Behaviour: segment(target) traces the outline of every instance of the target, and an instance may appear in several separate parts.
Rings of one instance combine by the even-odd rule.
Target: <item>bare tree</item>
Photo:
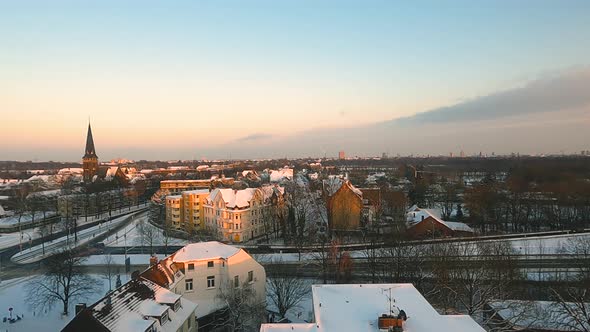
[[[579,331],[590,332],[590,283],[586,281],[580,283],[573,287],[566,287],[565,289],[561,290],[552,289],[553,296],[552,297],[556,304],[552,306],[553,314],[553,321],[557,322],[564,327],[566,327],[574,331]]]
[[[288,311],[297,307],[301,302],[310,292],[310,286],[304,278],[297,277],[296,274],[282,273],[280,277],[267,278],[268,296],[271,302],[277,309],[281,318],[284,318]],[[280,262],[276,262],[278,267],[280,268]]]
[[[554,320],[573,330],[580,331],[590,332],[590,266],[586,263],[590,257],[590,240],[586,237],[575,237],[568,240],[561,250],[565,253],[576,256],[576,261],[581,262],[577,264],[578,272],[569,282],[567,286],[560,288],[551,288],[551,294],[555,304],[552,308],[554,312]]]
[[[260,302],[255,290],[250,283],[246,282],[237,287],[233,284],[228,282],[220,287],[217,296],[226,306],[225,310],[228,319],[221,323],[222,327],[234,331],[240,331],[249,332],[258,331],[265,315],[265,305],[264,301]]]
[[[112,291],[112,282],[113,280],[116,276],[114,264],[114,260],[111,254],[106,254],[103,259],[104,269],[102,270],[101,277],[106,280],[108,281],[109,288],[109,292]]]
[[[68,315],[70,303],[76,300],[86,298],[100,290],[100,283],[93,278],[85,274],[81,264],[83,258],[76,256],[76,253],[72,251],[64,251],[47,259],[46,263],[47,271],[40,280],[36,278],[26,284],[27,296],[30,306],[35,309],[50,308],[56,303],[60,303],[63,307],[62,314]]]
[[[148,246],[150,249],[150,254],[154,254],[154,246],[158,241],[162,234],[160,230],[156,227],[151,225],[147,220],[143,219],[137,223],[137,226],[139,234],[140,235],[138,239],[139,244],[143,246]]]
[[[325,234],[321,234],[317,237],[316,248],[311,254],[311,258],[320,269],[321,279],[323,284],[327,284],[330,273],[330,261],[329,240]]]

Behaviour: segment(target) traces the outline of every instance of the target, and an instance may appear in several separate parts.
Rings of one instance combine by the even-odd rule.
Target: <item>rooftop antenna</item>
[[[389,304],[389,314],[392,315],[393,315],[393,308],[396,307],[393,303],[395,302],[395,299],[393,299],[392,294],[392,288],[394,287],[388,287],[390,288],[382,289],[383,294],[384,293],[388,300]],[[388,291],[388,294],[384,292]]]

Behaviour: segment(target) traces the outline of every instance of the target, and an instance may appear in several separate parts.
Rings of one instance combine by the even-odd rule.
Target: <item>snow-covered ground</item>
[[[72,303],[68,317],[61,314],[62,308],[60,304],[56,304],[51,310],[41,312],[35,311],[28,307],[26,295],[26,283],[30,280],[42,280],[39,275],[0,281],[0,331],[5,332],[57,331],[60,331],[75,315],[74,307],[77,302]],[[102,283],[102,291],[93,294],[92,297],[81,301],[86,303],[91,304],[103,297],[108,289],[108,281],[105,279],[101,279],[100,275],[90,275]],[[12,324],[6,322],[2,322],[2,318],[8,317],[9,313],[8,308],[13,308],[13,315],[24,315],[23,319]],[[129,274],[121,273],[121,281],[124,283],[130,279]],[[113,288],[115,280],[113,280]]]
[[[515,239],[509,240],[516,254],[527,255],[552,254],[560,254],[563,248],[568,246],[571,239],[585,239],[590,241],[590,233],[582,233],[580,234],[572,234],[558,235],[543,237],[532,237],[520,239]]]
[[[54,254],[67,247],[74,248],[87,243],[96,237],[102,235],[119,226],[128,220],[128,216],[125,215],[104,223],[79,231],[77,237],[78,241],[74,244],[74,238],[73,234],[69,236],[64,236],[52,241],[46,242],[44,245],[40,244],[24,250],[12,256],[11,260],[16,263],[23,264],[34,263]]]
[[[14,215],[9,217],[4,218],[0,218],[0,227],[12,227],[18,225],[19,221],[19,215]],[[20,218],[21,225],[29,223],[33,220],[33,216],[32,212],[27,214],[23,214]],[[41,221],[44,217],[43,212],[35,212],[34,217],[35,221]],[[52,211],[47,211],[49,212],[45,212],[45,217],[48,218],[56,215],[56,212]]]
[[[39,229],[37,226],[37,228],[33,228],[22,231],[22,236],[19,232],[5,233],[0,233],[0,250],[6,248],[17,245],[22,242],[24,248],[29,247],[29,241],[40,238]],[[78,218],[77,223],[78,226],[82,226],[88,223],[91,223],[105,218],[105,215],[101,218],[89,217],[88,218],[82,217]],[[139,207],[134,207],[129,211],[122,211],[118,213],[113,213],[112,216],[116,217],[117,215],[128,214],[137,210],[146,207],[143,205]],[[54,230],[57,231],[57,228]],[[55,225],[56,227],[59,225]]]
[[[142,243],[142,238],[141,227],[145,227],[149,229],[152,234],[156,234],[153,238],[153,246],[161,246],[165,245],[165,241],[162,230],[151,224],[147,220],[147,216],[142,216],[134,218],[133,222],[127,225],[122,229],[111,235],[104,240],[105,245],[109,247],[131,247],[143,244]],[[184,239],[180,239],[169,237],[168,240],[168,245],[185,245],[189,242]],[[143,225],[139,224],[143,223]]]
[[[104,266],[108,265],[107,258],[109,255],[92,255],[82,262],[82,265],[89,266]],[[128,254],[127,257],[130,257],[130,265],[149,265],[149,262],[151,255],[147,254]],[[125,266],[125,255],[117,254],[115,255],[110,255],[110,260],[110,264],[114,266]],[[156,254],[156,257],[160,260],[166,257],[166,255],[160,254]]]

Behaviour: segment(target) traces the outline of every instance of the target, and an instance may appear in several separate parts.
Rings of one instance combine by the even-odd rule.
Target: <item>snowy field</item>
[[[21,332],[44,331],[59,331],[75,316],[75,304],[79,302],[71,303],[70,313],[67,317],[61,314],[62,308],[59,304],[55,305],[51,310],[40,312],[33,311],[27,304],[25,285],[27,281],[41,279],[40,275],[7,280],[0,281],[0,317],[3,318],[9,315],[8,308],[13,308],[13,315],[24,315],[23,319],[12,324],[4,323],[0,318],[0,331],[5,332]],[[102,291],[95,293],[92,297],[82,301],[91,304],[103,297],[108,289],[108,280],[101,279],[99,275],[90,275],[102,283]],[[131,277],[123,273],[120,280],[124,283]]]

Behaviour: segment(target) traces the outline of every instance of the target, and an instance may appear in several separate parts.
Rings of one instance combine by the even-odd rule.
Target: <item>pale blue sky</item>
[[[353,126],[394,119],[523,85],[530,81],[565,70],[590,64],[590,1],[310,1],[44,1],[0,1],[0,113],[13,126],[0,134],[0,159],[77,159],[82,150],[83,134],[88,116],[92,117],[97,139],[97,148],[107,159],[121,154],[122,145],[131,149],[154,149],[154,157],[187,158],[186,151],[200,149],[206,136],[207,145],[228,143],[253,134],[289,135],[312,128]],[[175,126],[176,150],[153,133],[166,133],[169,126]],[[23,135],[17,144],[7,138]]]

